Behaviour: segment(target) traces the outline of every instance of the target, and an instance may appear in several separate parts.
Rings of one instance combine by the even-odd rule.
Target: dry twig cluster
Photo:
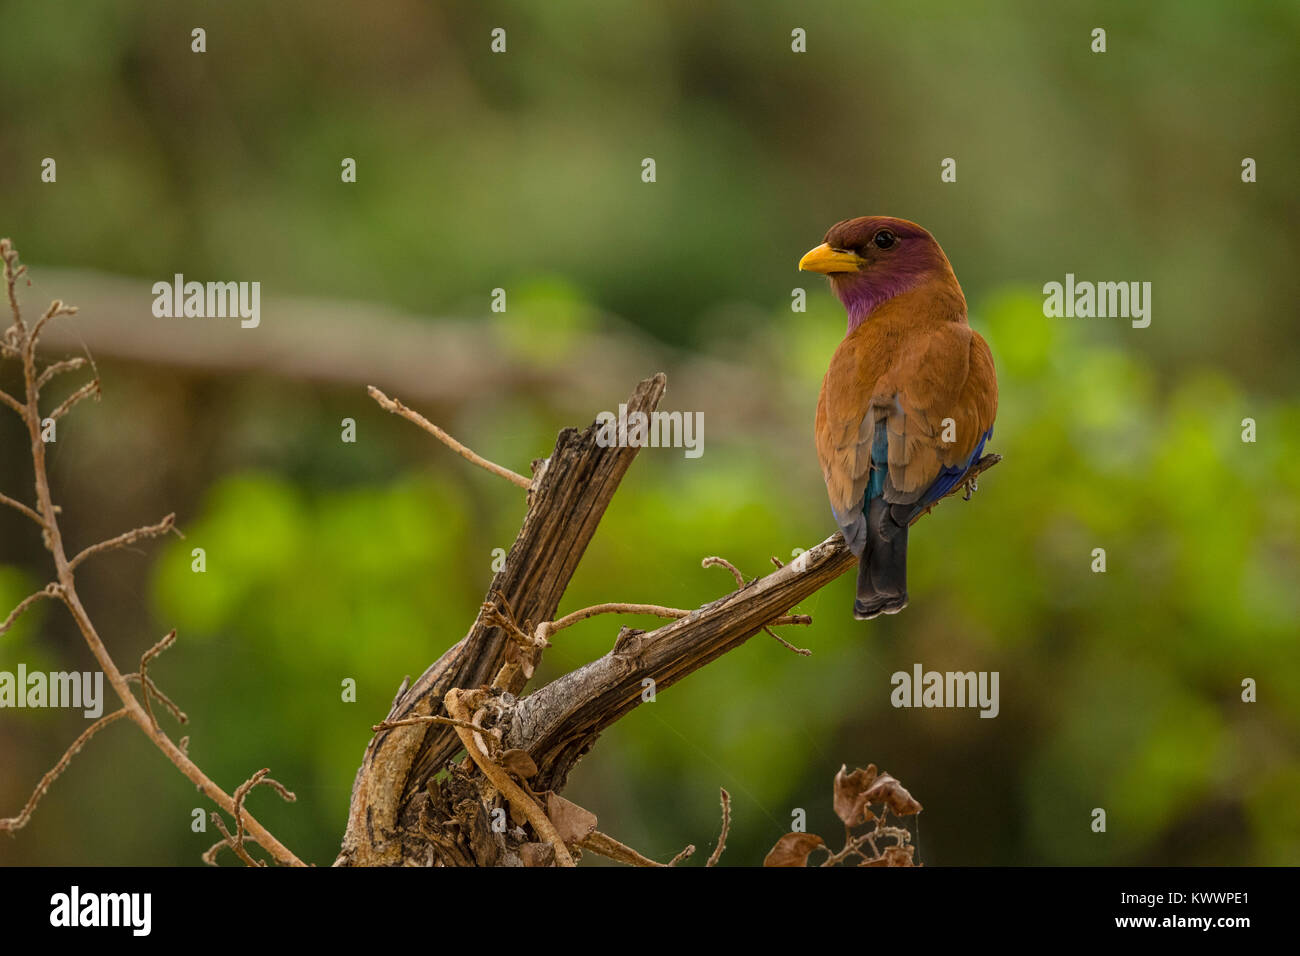
[[[123,717],[128,717],[197,788],[235,820],[235,838],[219,823],[226,838],[204,856],[207,860],[221,846],[229,846],[248,863],[253,862],[244,845],[245,838],[264,848],[278,864],[303,865],[301,861],[243,808],[243,796],[257,782],[274,786],[287,801],[295,797],[260,771],[231,796],[209,778],[187,754],[188,736],[175,743],[162,729],[153,712],[152,702],[158,701],[180,724],[188,721],[182,711],[162,692],[148,673],[149,663],[175,640],[174,630],[142,654],[137,673],[123,673],[113,659],[78,595],[75,571],[90,557],[175,531],[174,515],[91,545],[68,557],[60,524],[61,508],[53,502],[46,464],[46,443],[56,423],[86,398],[100,396],[98,376],[76,390],[46,415],[41,410],[43,392],[57,376],[94,364],[81,356],[38,368],[37,347],[41,333],[52,319],[75,314],[77,310],[56,299],[34,324],[24,321],[16,291],[27,272],[10,240],[0,238],[0,252],[12,322],[0,338],[0,358],[16,361],[22,368],[23,395],[17,398],[0,388],[0,402],[21,417],[29,437],[34,481],[34,506],[0,492],[0,503],[21,513],[37,525],[54,564],[55,579],[20,602],[0,625],[0,635],[9,630],[22,614],[43,599],[61,603],[72,616],[87,645],[123,706],[100,718],[77,737],[57,763],[39,781],[25,805],[16,816],[0,819],[0,831],[13,832],[27,825],[38,803],[92,736]],[[130,690],[132,682],[140,687],[139,698]]]
[[[817,865],[825,867],[849,863],[869,867],[915,867],[911,834],[905,828],[888,824],[889,813],[901,817],[919,814],[923,808],[897,779],[870,764],[849,774],[843,765],[834,780],[833,801],[835,811],[845,826],[844,845],[837,851],[832,851],[820,836],[805,832],[791,832],[782,837],[765,858],[764,867],[805,867],[813,851],[825,849],[827,856]],[[862,829],[869,824],[875,824],[869,829]]]

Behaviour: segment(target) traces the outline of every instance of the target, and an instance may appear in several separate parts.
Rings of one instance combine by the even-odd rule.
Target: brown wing
[[[865,539],[865,521],[861,514],[861,504],[871,473],[871,448],[875,425],[879,411],[872,408],[872,400],[877,391],[877,383],[886,370],[890,351],[881,339],[880,330],[867,323],[848,336],[836,350],[822,385],[815,421],[816,444],[832,510],[851,549],[860,555]]]
[[[945,321],[907,329],[904,334],[884,323],[872,330],[869,322],[840,344],[824,381],[817,416],[817,445],[833,511],[847,538],[854,527],[871,473],[871,445],[877,421],[885,421],[888,439],[888,471],[884,495],[892,503],[911,503],[920,499],[944,467],[964,465],[996,415],[997,391],[991,354],[984,340],[964,323]]]
[[[965,324],[947,323],[928,332],[915,348],[903,351],[894,374],[882,383],[882,390],[895,396],[895,406],[887,417],[889,472],[884,491],[885,499],[895,503],[911,503],[920,499],[944,467],[963,466],[993,422],[997,403],[996,385],[991,356],[986,342]]]

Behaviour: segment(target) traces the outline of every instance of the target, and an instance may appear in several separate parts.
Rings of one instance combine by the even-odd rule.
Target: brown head
[[[841,221],[828,229],[823,243],[805,254],[798,265],[800,270],[824,273],[830,278],[833,290],[848,312],[850,332],[864,321],[876,307],[898,295],[930,282],[950,285],[960,303],[960,318],[964,318],[965,304],[957,280],[941,247],[925,229],[913,222],[892,217],[868,216]]]

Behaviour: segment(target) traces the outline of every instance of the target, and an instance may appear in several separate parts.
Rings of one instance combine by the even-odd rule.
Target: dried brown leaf
[[[909,845],[902,846],[896,845],[884,848],[882,855],[885,865],[891,867],[913,867],[913,847]]]
[[[546,813],[565,844],[576,844],[584,839],[596,829],[597,817],[589,811],[548,790],[546,797]]]
[[[899,816],[909,815],[919,813],[923,808],[900,783],[897,779],[888,774],[881,774],[866,792],[865,797],[868,803],[882,803],[892,812]]]
[[[867,801],[865,795],[877,778],[878,771],[874,764],[869,764],[867,768],[846,773],[846,765],[842,765],[834,780],[834,809],[846,826],[852,828],[874,819],[874,814],[866,808]]]
[[[515,748],[504,751],[500,756],[499,762],[503,768],[524,780],[530,779],[538,773],[538,769],[532,757],[524,750]]]
[[[766,857],[763,863],[764,867],[807,867],[808,858],[812,851],[826,845],[820,836],[815,834],[791,832],[783,836],[776,844]]]

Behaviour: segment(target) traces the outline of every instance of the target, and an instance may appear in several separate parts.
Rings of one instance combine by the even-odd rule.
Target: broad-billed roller
[[[899,612],[907,605],[906,561],[908,526],[915,517],[962,482],[992,434],[997,405],[997,384],[989,346],[968,324],[966,300],[945,253],[925,228],[907,220],[872,216],[841,221],[829,229],[822,243],[802,257],[798,268],[825,274],[848,313],[847,334],[834,353],[822,386],[815,419],[816,444],[833,513],[849,548],[860,558],[854,615],[862,620]]]

